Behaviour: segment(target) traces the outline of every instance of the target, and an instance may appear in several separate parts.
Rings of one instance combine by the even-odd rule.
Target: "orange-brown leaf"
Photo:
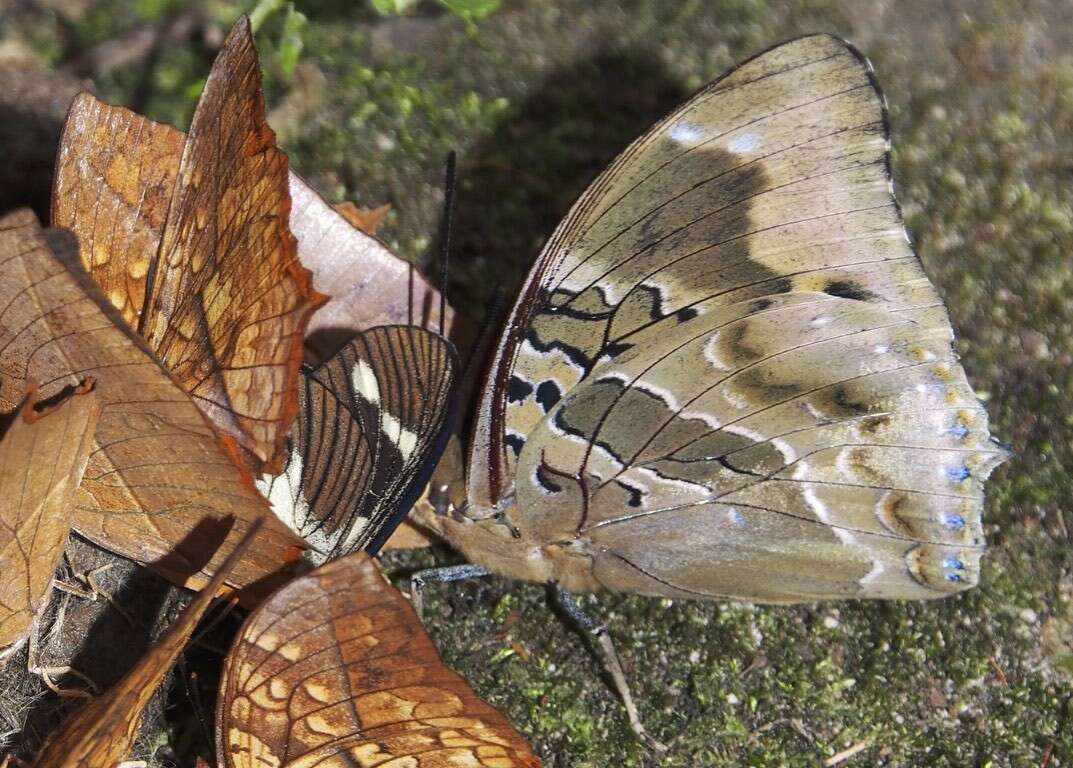
[[[0,656],[24,639],[45,599],[71,527],[71,503],[85,469],[99,412],[98,400],[87,385],[64,395],[60,402],[45,408],[34,389],[28,394],[0,441],[0,557]]]
[[[230,460],[227,439],[221,440],[191,399],[120,319],[78,265],[73,243],[66,258],[52,251],[32,212],[23,210],[0,217],[0,408],[8,412],[18,404],[8,399],[11,393],[26,391],[29,381],[40,382],[43,395],[49,396],[88,377],[95,377],[102,410],[90,460],[74,502],[75,530],[104,547],[150,566],[178,583],[199,586],[218,569],[218,558],[203,566],[207,542],[190,537],[204,519],[233,515],[238,518],[231,539],[236,540],[256,519],[267,521],[253,549],[238,563],[228,582],[241,587],[276,574],[284,564],[294,561],[305,544],[272,515],[249,474]]]
[[[406,599],[383,579],[372,559],[361,551],[328,564],[284,587],[248,618],[226,662],[217,711],[217,744],[220,768],[248,768],[320,765],[407,766],[414,768],[536,768],[541,764],[499,711],[480,700],[463,680],[445,666]]]
[[[69,229],[79,238],[81,262],[131,328],[138,328],[144,305],[148,272],[157,256],[186,136],[167,126],[155,123],[126,109],[102,103],[85,91],[74,99],[68,113],[56,163],[51,214],[53,226]]]
[[[295,240],[289,229],[288,163],[265,120],[259,65],[246,18],[235,24],[212,68],[193,118],[189,137],[118,108],[102,106],[87,95],[76,99],[63,136],[53,202],[53,223],[71,228],[82,242],[82,262],[138,331],[212,420],[262,461],[271,463],[280,451],[297,408],[297,375],[308,318],[324,298],[313,290],[309,272],[298,262]]]
[[[371,236],[375,235],[380,224],[390,209],[390,204],[385,204],[373,209],[360,208],[350,201],[344,201],[332,207],[351,224],[366,234]]]
[[[69,719],[60,730],[52,734],[40,751],[34,765],[43,768],[109,768],[119,763],[129,751],[137,731],[142,711],[174,663],[228,572],[240,559],[253,540],[260,523],[250,528],[227,557],[206,589],[196,596],[179,617],[153,646],[114,687],[93,699]]]
[[[147,260],[156,259],[170,198],[165,192],[173,186],[186,136],[175,128],[147,120],[124,108],[105,105],[84,93],[73,102],[61,142],[53,200],[53,224],[72,229],[80,240],[82,262],[134,328],[141,315],[144,297]],[[313,290],[333,299],[313,315],[307,327],[307,342],[322,355],[329,354],[356,332],[380,325],[416,324],[439,330],[439,294],[413,266],[395,255],[377,239],[364,233],[292,172],[288,175],[291,204],[289,224],[301,263],[312,272]],[[448,307],[446,329],[450,329],[453,314]],[[120,138],[111,144],[103,140],[111,134]]]

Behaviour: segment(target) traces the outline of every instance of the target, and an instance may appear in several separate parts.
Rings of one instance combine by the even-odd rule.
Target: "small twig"
[[[1041,763],[1041,768],[1048,768],[1056,745],[1054,741],[1050,741],[1044,751]]]
[[[834,767],[851,758],[869,747],[869,741],[863,740],[841,751],[824,761],[823,765],[828,768]]]
[[[110,569],[115,563],[108,563],[74,577],[85,583],[86,589],[58,580],[53,580],[53,587],[63,592],[85,599],[94,601],[103,597],[119,615],[133,628],[137,626],[136,622],[120,605],[109,592],[104,589],[96,580],[96,575]]]
[[[806,740],[809,744],[815,744],[816,740],[815,736],[800,719],[793,718],[789,720],[790,727],[800,736]]]
[[[1073,542],[1073,537],[1071,537],[1069,529],[1065,521],[1065,514],[1063,510],[1059,509],[1056,512],[1056,518],[1060,529],[1066,540],[1066,541]]]
[[[27,660],[27,671],[40,677],[46,686],[58,696],[66,698],[91,698],[98,690],[96,684],[87,676],[70,666],[51,666],[45,667],[40,665],[40,655],[38,645],[38,627],[36,622],[31,628]],[[59,687],[53,679],[51,675],[72,675],[81,679],[87,684],[89,691],[63,688]]]
[[[1000,665],[998,663],[994,656],[989,656],[988,660],[999,681],[1004,685],[1009,685],[1008,679]]]

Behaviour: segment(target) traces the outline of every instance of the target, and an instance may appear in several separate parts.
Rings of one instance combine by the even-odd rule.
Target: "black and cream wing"
[[[472,514],[506,511],[524,538],[534,530],[591,563],[591,577],[608,588],[652,593],[788,601],[844,596],[921,597],[941,595],[974,583],[981,547],[982,482],[1005,453],[990,441],[986,418],[952,349],[953,334],[945,309],[908,242],[891,186],[886,110],[867,60],[840,39],[813,35],[786,43],[751,59],[702,91],[631,145],[587,190],[549,241],[515,306],[485,390],[471,456],[468,492]]]
[[[289,435],[287,460],[280,475],[263,477],[258,486],[269,499],[276,514],[328,560],[359,549],[376,552],[404,516],[422,490],[438,460],[449,434],[458,365],[453,346],[437,334],[415,326],[379,326],[359,334],[317,367],[305,370],[299,393],[300,408]]]

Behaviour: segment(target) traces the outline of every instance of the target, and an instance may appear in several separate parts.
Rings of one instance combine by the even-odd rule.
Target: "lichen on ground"
[[[1069,160],[1073,142],[1073,13],[1065,2],[982,1],[858,3],[851,0],[730,0],[510,1],[473,29],[449,14],[424,9],[414,16],[382,18],[342,0],[298,2],[309,19],[303,59],[291,77],[273,68],[273,21],[261,31],[274,122],[296,168],[331,198],[392,206],[383,234],[404,256],[428,264],[441,209],[443,160],[449,148],[461,153],[451,290],[452,302],[477,319],[497,285],[517,285],[542,242],[589,180],[648,124],[735,61],[789,37],[826,30],[851,38],[872,58],[891,105],[898,193],[924,266],[950,307],[964,365],[992,415],[994,430],[1016,453],[989,485],[987,529],[990,546],[979,589],[939,603],[845,603],[783,608],[691,603],[606,595],[586,600],[588,609],[609,624],[648,728],[673,747],[661,763],[638,744],[583,641],[550,610],[543,587],[498,580],[430,590],[429,626],[446,659],[528,736],[548,766],[813,766],[855,744],[867,744],[847,765],[1012,766],[1073,765],[1069,639],[1061,636],[1073,623],[1073,441],[1073,198]],[[181,124],[188,116],[212,52],[172,45],[148,68],[121,68],[97,80],[100,95]],[[88,46],[179,7],[164,0],[104,0],[71,21],[45,13],[30,42],[57,64],[63,64],[62,28]],[[455,560],[448,551],[387,558],[396,571]],[[224,27],[241,8],[239,3],[208,2],[203,8]]]

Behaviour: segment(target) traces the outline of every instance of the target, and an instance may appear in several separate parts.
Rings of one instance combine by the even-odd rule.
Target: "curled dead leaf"
[[[352,225],[368,235],[374,236],[379,226],[391,208],[390,204],[385,204],[372,209],[360,208],[350,201],[344,201],[332,207],[339,213]]]
[[[0,523],[0,657],[25,638],[45,600],[71,527],[71,503],[85,470],[100,409],[97,397],[92,392],[92,381],[80,387],[60,393],[58,402],[49,403],[42,401],[35,387],[31,388],[0,442]]]

